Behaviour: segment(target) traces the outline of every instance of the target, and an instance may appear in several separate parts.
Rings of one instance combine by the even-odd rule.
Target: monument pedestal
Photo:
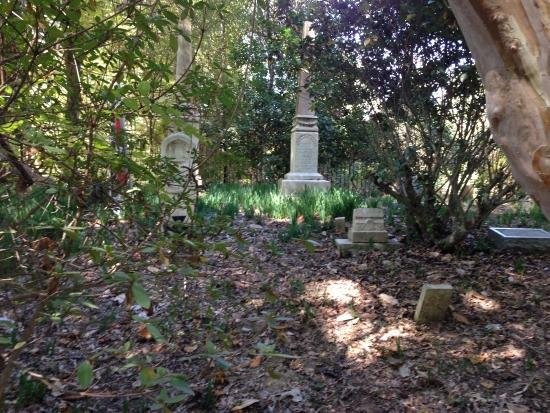
[[[279,188],[282,193],[289,195],[302,192],[307,189],[324,191],[329,189],[331,185],[318,171],[318,143],[319,139],[317,123],[317,117],[313,114],[297,114],[294,119],[294,124],[291,134],[291,149],[290,172],[286,174],[283,179],[279,180]]]
[[[288,195],[304,192],[306,189],[311,190],[316,190],[325,191],[330,189],[331,184],[329,181],[321,179],[319,180],[310,180],[290,179],[286,179],[286,174],[284,179],[279,179],[279,188],[281,193]]]
[[[305,68],[301,68],[299,75],[299,89],[297,99],[296,108],[291,135],[291,143],[290,172],[285,175],[283,179],[279,180],[279,188],[281,193],[288,195],[302,192],[306,190],[319,190],[324,191],[330,189],[330,182],[323,177],[318,171],[318,154],[319,138],[317,118],[312,107],[312,100],[307,88],[309,73]],[[306,21],[303,26],[302,39],[315,36],[311,28],[311,22]]]

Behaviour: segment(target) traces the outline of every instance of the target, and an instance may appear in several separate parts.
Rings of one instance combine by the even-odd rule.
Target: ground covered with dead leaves
[[[169,257],[143,253],[132,265],[144,275],[144,283],[154,302],[153,311],[145,313],[136,306],[125,308],[125,292],[112,288],[103,289],[89,317],[65,315],[64,321],[44,329],[20,358],[19,372],[26,372],[47,383],[48,389],[41,403],[24,408],[28,411],[148,411],[163,385],[143,387],[144,374],[154,378],[159,368],[185,375],[189,387],[187,396],[171,406],[174,411],[325,412],[447,411],[522,412],[550,411],[548,364],[546,342],[548,338],[550,257],[526,253],[466,252],[450,255],[411,246],[392,252],[369,251],[350,258],[339,259],[333,246],[334,233],[329,229],[312,236],[316,243],[283,239],[288,222],[250,221],[239,215],[230,229],[207,239],[220,245],[219,252],[207,252],[200,260],[180,251],[172,251]],[[451,283],[456,290],[447,322],[429,326],[415,325],[412,315],[423,283]],[[93,385],[85,391],[79,391],[74,371],[84,358],[93,361]],[[164,339],[156,340],[146,326],[155,325]],[[7,408],[15,409],[13,389]],[[143,324],[131,320],[142,316]],[[183,264],[195,261],[192,269]]]

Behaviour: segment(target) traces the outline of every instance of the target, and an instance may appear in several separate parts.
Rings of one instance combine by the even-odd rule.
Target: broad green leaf
[[[189,385],[187,381],[184,377],[179,375],[174,375],[170,380],[170,384],[178,390],[185,394],[189,395],[193,395],[194,394],[193,390],[189,387]]]
[[[91,363],[87,360],[86,360],[80,364],[77,369],[77,375],[79,386],[83,389],[87,389],[92,384],[93,378],[93,369]]]
[[[115,281],[129,281],[130,279],[129,275],[127,273],[120,271],[115,271],[112,276]]]
[[[140,106],[140,104],[138,100],[134,98],[127,98],[123,99],[123,101],[124,106],[125,106],[129,109],[134,110],[138,110]]]
[[[16,343],[14,347],[14,350],[17,350],[23,347],[26,343],[25,341],[21,341],[21,342]]]
[[[142,81],[138,83],[137,88],[139,92],[142,96],[149,96],[149,95],[151,91],[151,86],[149,82],[147,81]]]
[[[141,369],[140,374],[140,381],[142,385],[146,387],[150,385],[157,377],[157,375],[154,368],[150,367],[145,367]]]
[[[157,327],[150,323],[147,323],[146,325],[149,332],[157,342],[161,342],[165,341],[165,340],[159,329]]]
[[[142,307],[146,309],[150,308],[151,302],[147,292],[145,290],[141,284],[140,284],[136,281],[135,280],[132,284],[132,293],[136,303],[140,305]]]

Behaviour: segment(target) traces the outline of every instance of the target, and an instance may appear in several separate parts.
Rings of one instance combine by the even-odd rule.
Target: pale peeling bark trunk
[[[550,219],[550,0],[448,0],[474,58],[485,87],[487,104],[487,114],[494,139],[504,152],[509,160],[513,174],[524,190],[539,203],[546,217]]]

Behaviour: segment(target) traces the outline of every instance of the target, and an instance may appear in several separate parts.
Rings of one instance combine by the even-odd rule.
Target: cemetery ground
[[[310,241],[290,236],[288,220],[251,217],[238,213],[229,225],[210,232],[203,240],[216,248],[200,253],[200,245],[182,241],[157,250],[130,251],[126,271],[138,273],[152,303],[148,311],[134,303],[147,301],[138,290],[123,289],[123,284],[102,285],[85,292],[95,301],[83,301],[89,311],[65,308],[58,321],[41,323],[18,359],[14,377],[20,377],[8,387],[7,411],[147,411],[161,400],[173,411],[253,411],[294,412],[477,411],[548,412],[548,302],[550,263],[545,255],[472,249],[450,255],[416,245],[392,252],[368,251],[351,258],[338,259],[332,240],[336,237],[330,225],[309,233]],[[423,283],[450,283],[456,288],[447,320],[433,325],[415,325],[412,315]],[[99,281],[102,275],[92,268],[81,274],[90,282]],[[74,269],[87,267],[88,256],[72,262]]]

